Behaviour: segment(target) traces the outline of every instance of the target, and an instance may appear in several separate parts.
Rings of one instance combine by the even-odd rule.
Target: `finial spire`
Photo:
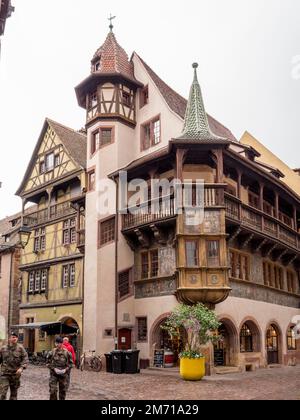
[[[110,12],[110,17],[107,19],[111,22],[110,23],[109,27],[111,32],[113,31],[113,26],[112,22],[116,17],[117,16],[112,16]]]
[[[197,75],[198,63],[193,63],[192,66],[194,70],[194,76],[193,83],[191,89],[185,117],[183,130],[182,134],[178,139],[197,140],[220,140],[221,138],[213,134],[210,129],[207,116],[205,109],[200,85],[199,84]]]

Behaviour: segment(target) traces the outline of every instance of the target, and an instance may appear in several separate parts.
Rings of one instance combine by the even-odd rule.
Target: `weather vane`
[[[112,21],[116,18],[116,16],[112,16],[110,13],[110,17],[108,19],[110,22],[110,26],[109,27],[112,33],[113,27]]]

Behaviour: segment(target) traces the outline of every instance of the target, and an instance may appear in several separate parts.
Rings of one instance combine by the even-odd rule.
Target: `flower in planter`
[[[180,330],[184,330],[186,334],[186,339],[184,351],[182,351],[178,357],[183,358],[195,359],[203,357],[201,351],[201,347],[209,342],[217,342],[220,338],[216,333],[216,332],[221,324],[217,319],[215,312],[209,309],[199,302],[197,305],[191,306],[181,304],[176,307],[171,313],[162,327],[163,329],[167,330],[172,338],[179,337],[180,335]]]

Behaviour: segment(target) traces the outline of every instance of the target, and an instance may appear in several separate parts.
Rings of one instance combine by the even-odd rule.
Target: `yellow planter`
[[[180,374],[181,376],[184,380],[195,381],[201,380],[205,375],[205,357],[202,357],[198,359],[181,358],[180,361]]]

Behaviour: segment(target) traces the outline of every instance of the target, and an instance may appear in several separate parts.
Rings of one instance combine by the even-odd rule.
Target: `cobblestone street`
[[[102,372],[100,373],[73,371],[70,391],[67,400],[116,400],[120,399],[127,400],[175,400],[190,399],[203,400],[207,399],[211,400],[222,399],[226,400],[233,399],[271,399],[300,400],[300,366],[295,367],[288,367],[267,369],[241,374],[218,375],[204,378],[201,382],[183,382],[177,373],[163,373],[155,371],[143,371],[138,375],[115,375]],[[22,377],[22,384],[19,394],[19,400],[45,400],[49,399],[48,388],[48,372],[45,368],[30,367]]]

